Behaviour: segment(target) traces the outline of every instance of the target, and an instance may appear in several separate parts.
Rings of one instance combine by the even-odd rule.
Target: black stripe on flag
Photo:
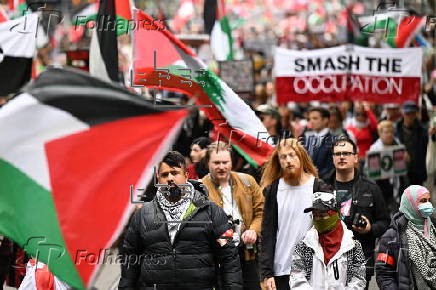
[[[175,107],[159,108],[155,107],[152,102],[145,99],[141,96],[135,94],[116,84],[106,82],[91,76],[86,72],[70,68],[50,68],[39,75],[38,78],[28,85],[24,91],[32,95],[42,103],[61,109],[68,112],[82,121],[90,125],[94,125],[117,120],[125,118],[137,116],[175,110],[180,108]]]
[[[96,26],[99,43],[101,55],[103,59],[106,66],[107,73],[110,79],[115,82],[119,82],[118,67],[118,53],[117,32],[115,2],[115,0],[100,0],[100,4],[99,9],[97,16],[97,24]]]
[[[18,90],[30,80],[32,67],[32,58],[18,57],[14,57],[6,55],[2,55],[3,60],[0,59],[0,96],[6,96],[9,94],[17,92]]]
[[[205,0],[204,3],[203,17],[204,21],[204,29],[206,33],[210,35],[213,29],[216,20],[217,6],[217,0]]]

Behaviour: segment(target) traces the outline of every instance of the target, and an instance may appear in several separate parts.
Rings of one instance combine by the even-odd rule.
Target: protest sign
[[[316,100],[327,102],[349,100],[355,101],[359,100],[377,103],[402,103],[408,100],[417,101],[420,91],[422,52],[421,48],[388,49],[359,47],[354,45],[343,46],[306,51],[299,51],[280,48],[275,48],[274,73],[276,80],[277,100],[280,105],[290,101],[305,102]]]
[[[397,146],[390,146],[384,150],[376,151],[368,151],[366,155],[366,168],[367,174],[370,178],[375,179],[383,179],[390,178],[395,176],[404,175],[407,173],[407,168],[405,158],[406,151],[404,145],[399,145]]]

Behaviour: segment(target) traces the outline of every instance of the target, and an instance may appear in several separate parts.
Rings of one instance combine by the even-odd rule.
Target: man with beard
[[[296,139],[291,138],[280,141],[271,156],[264,169],[261,181],[261,187],[264,191],[265,200],[261,235],[262,239],[260,255],[260,263],[261,277],[267,290],[278,289],[289,289],[289,277],[291,270],[292,256],[296,243],[301,240],[312,225],[311,217],[303,213],[304,209],[312,206],[312,193],[328,191],[329,187],[318,178],[317,170],[305,149]]]
[[[358,163],[357,146],[352,140],[345,138],[340,138],[333,144],[333,160],[336,169],[331,172],[324,181],[333,186],[336,191],[337,200],[341,207],[341,215],[343,220],[349,229],[353,231],[355,238],[361,243],[366,260],[366,289],[368,289],[369,282],[374,274],[374,262],[375,240],[383,234],[389,225],[389,211],[386,205],[381,191],[377,184],[361,173],[356,167]]]
[[[121,251],[129,263],[123,263],[119,289],[157,289],[161,290],[190,289],[212,290],[216,285],[218,264],[224,289],[242,289],[242,275],[236,247],[231,239],[233,234],[224,211],[215,204],[209,201],[204,194],[194,190],[188,182],[185,159],[179,152],[170,151],[158,166],[158,183],[166,186],[160,186],[154,199],[150,202],[145,202],[141,209],[137,210],[131,220]]]

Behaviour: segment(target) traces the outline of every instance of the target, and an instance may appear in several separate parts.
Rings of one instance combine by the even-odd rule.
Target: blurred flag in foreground
[[[130,185],[140,189],[152,178],[153,166],[157,164],[170,147],[187,113],[185,110],[156,110],[148,101],[120,87],[95,79],[85,72],[68,69],[52,68],[42,73],[25,91],[11,100],[0,109],[0,175],[2,179],[0,186],[0,233],[14,240],[31,255],[48,265],[51,272],[72,287],[83,289],[90,286],[103,260],[104,250],[109,248],[120,234],[133,208],[130,198]]]

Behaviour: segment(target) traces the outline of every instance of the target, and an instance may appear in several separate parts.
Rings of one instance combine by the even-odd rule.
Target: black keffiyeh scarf
[[[167,224],[172,244],[174,241],[175,236],[181,224],[180,222],[184,214],[188,208],[192,201],[193,196],[193,192],[189,191],[184,191],[184,194],[180,200],[174,203],[167,200],[162,192],[159,189],[156,195],[157,201],[162,209],[164,213],[167,220]],[[171,222],[175,220],[177,222]]]
[[[412,222],[409,222],[406,229],[409,251],[409,255],[414,267],[415,272],[418,272],[416,276],[422,278],[417,280],[416,278],[417,284],[425,282],[430,289],[436,289],[436,243],[435,228],[432,223],[430,223],[429,236],[425,236],[422,230],[418,229]],[[417,289],[425,289],[427,288],[423,285]],[[418,281],[422,279],[423,281]]]

